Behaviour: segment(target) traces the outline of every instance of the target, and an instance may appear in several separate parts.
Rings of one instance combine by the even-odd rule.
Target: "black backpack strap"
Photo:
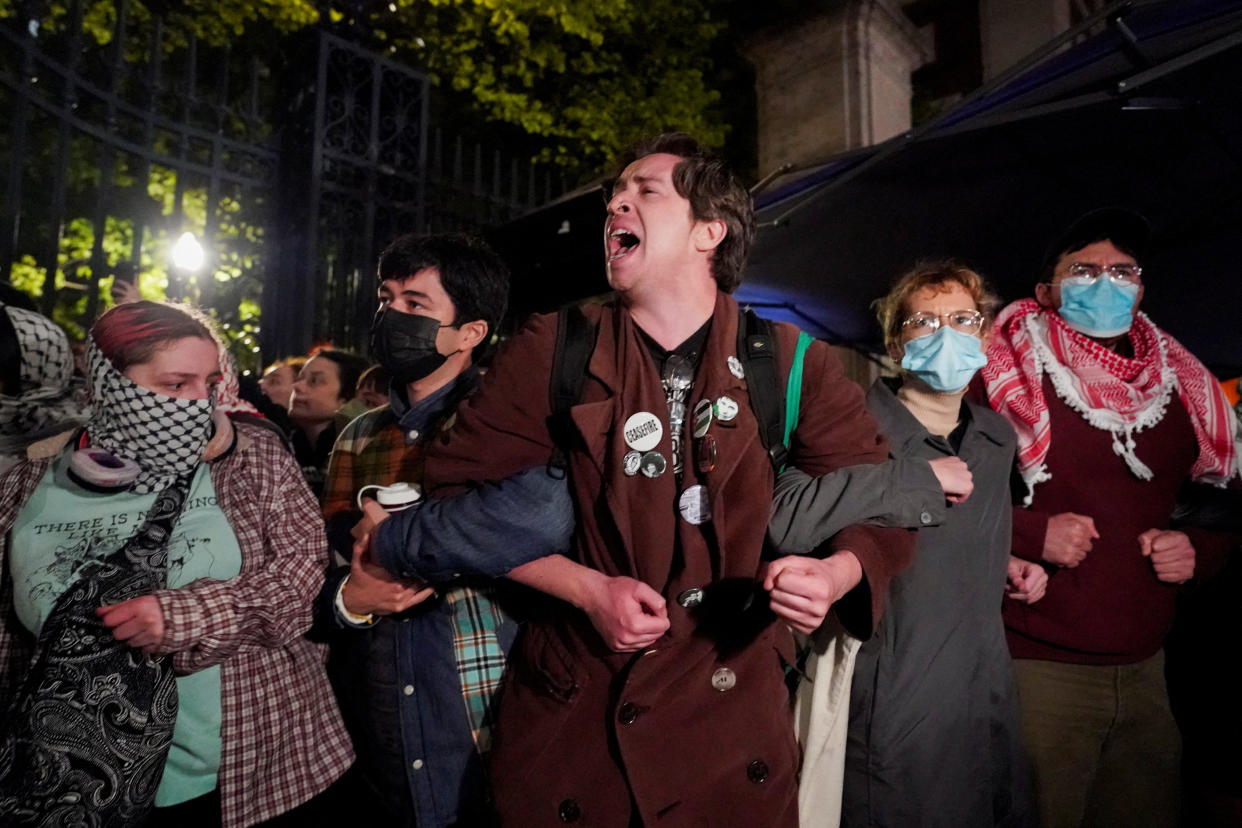
[[[751,406],[759,425],[761,439],[775,470],[779,471],[785,465],[788,450],[783,441],[785,424],[785,391],[778,377],[775,342],[770,321],[760,318],[751,308],[740,312],[738,331],[738,354],[744,366]]]
[[[571,430],[569,424],[569,410],[579,402],[588,363],[595,346],[596,329],[578,306],[570,306],[558,312],[557,332],[549,390],[551,413],[549,429],[557,449],[549,466],[564,468],[566,451]]]

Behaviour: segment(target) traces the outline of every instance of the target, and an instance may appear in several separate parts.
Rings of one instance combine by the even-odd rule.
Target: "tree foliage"
[[[724,17],[730,0],[392,0],[386,3],[355,0],[131,0],[127,7],[131,57],[140,58],[157,14],[163,18],[162,42],[169,52],[185,47],[192,34],[203,44],[268,53],[285,37],[316,24],[335,26],[394,60],[428,71],[439,88],[472,105],[474,122],[500,122],[531,136],[541,160],[551,160],[580,175],[595,172],[637,137],[671,129],[690,131],[710,146],[723,146],[728,130],[712,49],[726,28]],[[83,0],[83,30],[99,44],[110,43],[119,7],[115,0]],[[71,5],[65,0],[49,3],[38,25],[50,31],[62,31],[71,23]],[[15,14],[14,0],[0,0],[0,18]]]
[[[677,128],[693,133],[710,146],[723,147],[729,132],[729,96],[722,93],[721,44],[727,34],[725,14],[738,0],[130,0],[125,6],[125,57],[137,77],[157,40],[167,58],[162,70],[166,77],[178,71],[189,45],[262,58],[277,82],[306,62],[282,62],[284,55],[297,55],[309,28],[322,25],[395,61],[426,71],[441,91],[439,120],[452,130],[481,125],[496,139],[526,136],[509,147],[561,166],[572,179],[594,177],[626,146],[641,136]],[[264,271],[261,206],[225,196],[208,222],[205,190],[199,181],[184,181],[182,205],[173,208],[177,172],[154,163],[143,177],[121,154],[111,172],[115,201],[105,222],[99,304],[109,305],[112,267],[136,255],[142,294],[156,299],[166,292],[170,243],[182,229],[212,229],[211,271],[188,289],[188,297],[215,307],[243,368],[254,368],[257,354],[259,275]],[[56,319],[78,335],[85,324],[95,229],[88,216],[103,174],[94,142],[75,135],[69,152],[67,215],[58,227],[36,207],[27,212],[24,235],[33,239],[59,239],[55,253]],[[45,41],[74,45],[81,34],[83,52],[93,49],[95,71],[108,71],[121,2],[113,0],[0,0],[0,19],[31,15],[18,26]],[[56,163],[49,122],[32,125],[26,192],[48,192]],[[9,273],[13,283],[38,296],[44,284],[48,254],[22,248]],[[222,131],[273,130],[276,125],[223,121]],[[139,252],[132,247],[138,222],[145,228]],[[275,82],[267,95],[298,87]],[[156,145],[172,138],[157,132]]]
[[[725,26],[712,15],[720,3],[704,0],[396,0],[389,13],[374,16],[377,36],[388,42],[392,55],[430,70],[441,85],[470,95],[487,116],[548,140],[544,156],[568,167],[599,167],[639,136],[670,129],[684,129],[714,147],[723,144],[727,130],[718,110],[721,94],[711,83],[711,46]]]

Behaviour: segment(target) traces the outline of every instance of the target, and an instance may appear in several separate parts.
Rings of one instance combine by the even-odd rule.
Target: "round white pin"
[[[623,427],[623,434],[626,444],[629,448],[639,452],[647,452],[655,448],[659,443],[663,434],[663,425],[659,417],[649,412],[638,412],[627,419]]]
[[[728,368],[731,374],[738,379],[743,379],[745,375],[744,367],[741,362],[736,356],[730,355],[727,360]]]
[[[707,489],[704,485],[698,484],[689,487],[682,492],[679,499],[679,510],[682,518],[692,525],[699,525],[712,519]]]
[[[716,400],[715,407],[715,412],[716,418],[723,422],[730,422],[737,416],[739,409],[738,403],[729,396],[721,396]]]

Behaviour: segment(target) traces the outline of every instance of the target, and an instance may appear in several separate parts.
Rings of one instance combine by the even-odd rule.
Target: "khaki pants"
[[[1024,659],[1013,660],[1021,707],[1023,742],[1033,765],[1041,828],[1176,828],[1179,818],[1181,737],[1170,711],[1164,673],[1163,651],[1143,662],[1115,667],[1079,665]]]

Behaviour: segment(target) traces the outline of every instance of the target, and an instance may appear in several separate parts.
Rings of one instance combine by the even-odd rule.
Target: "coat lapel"
[[[653,480],[642,475],[625,476],[623,458],[629,450],[622,431],[627,417],[644,410],[659,416],[666,430],[655,450],[671,463],[671,441],[667,429],[667,407],[659,376],[627,312],[620,305],[607,308],[601,313],[596,345],[586,371],[599,385],[584,391],[584,401],[571,409],[570,417],[584,444],[587,456],[579,461],[588,465],[599,488],[590,493],[590,503],[605,503],[607,515],[598,515],[596,519],[612,519],[624,553],[624,560],[592,562],[606,571],[619,571],[659,586],[665,580],[672,561],[672,518],[655,504],[669,503],[674,496],[671,469]]]
[[[587,366],[587,374],[604,388],[601,396],[593,391],[589,393],[590,401],[580,402],[569,410],[570,418],[587,449],[587,457],[602,478],[607,467],[607,443],[613,423],[617,391],[621,384],[618,358],[616,315],[606,310],[600,315],[595,347]],[[589,396],[584,386],[583,399]]]

